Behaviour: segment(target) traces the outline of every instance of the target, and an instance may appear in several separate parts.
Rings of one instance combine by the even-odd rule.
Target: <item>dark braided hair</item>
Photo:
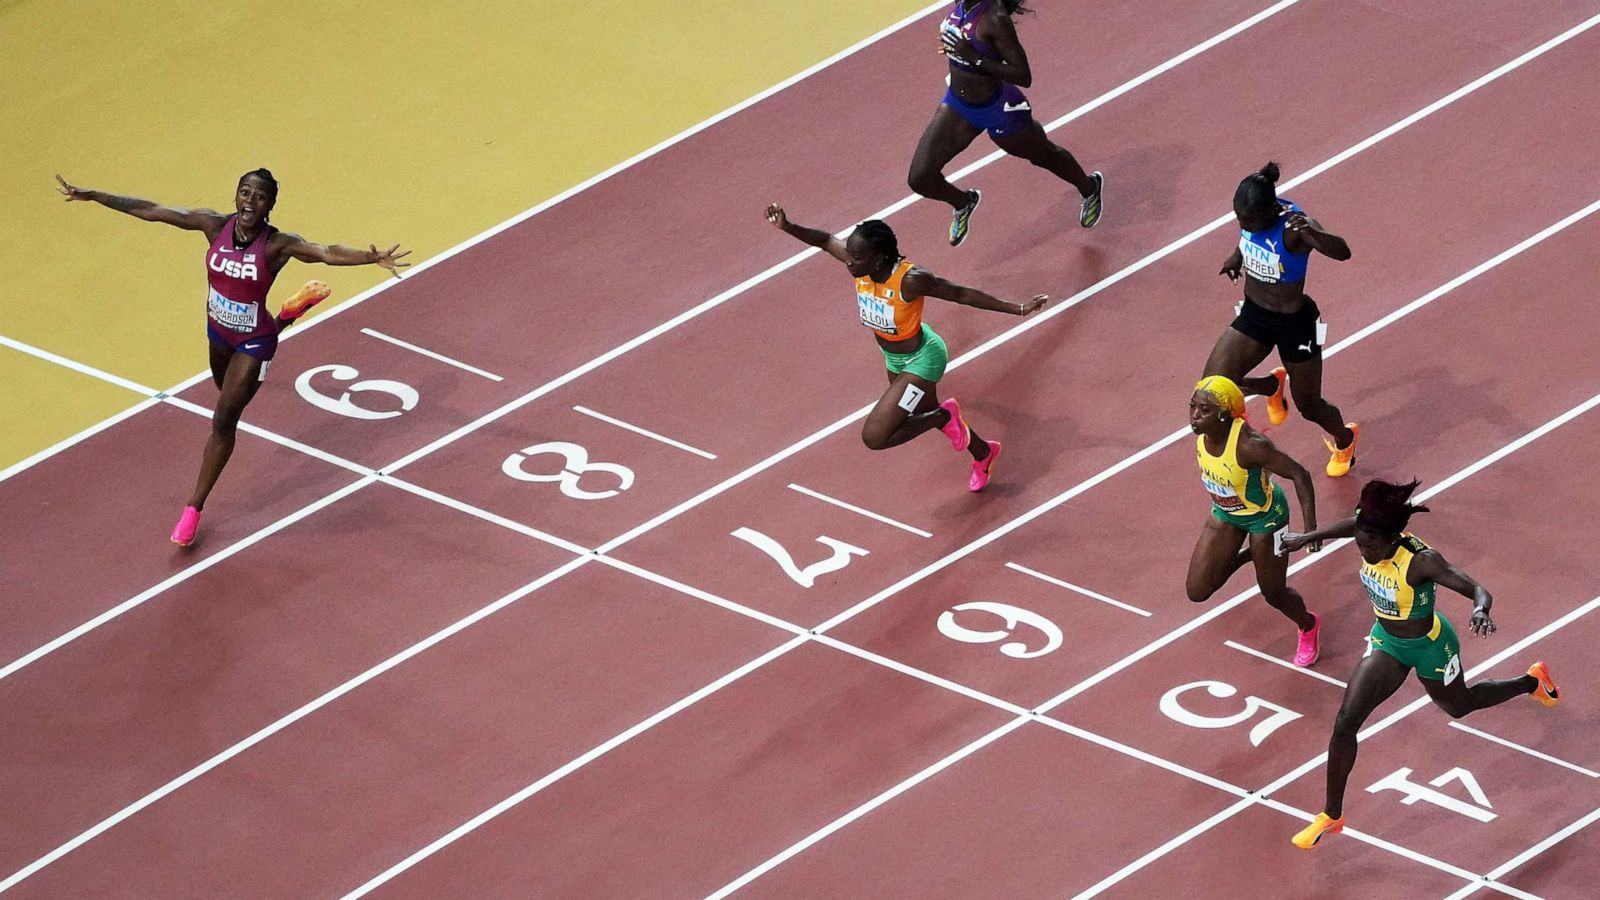
[[[1419,485],[1416,479],[1403,485],[1379,480],[1371,480],[1363,486],[1356,512],[1356,523],[1359,528],[1383,535],[1395,535],[1404,531],[1411,516],[1415,514],[1429,511],[1428,507],[1411,504],[1409,500]]]
[[[246,178],[254,175],[266,182],[270,189],[271,197],[271,202],[275,204],[279,190],[279,184],[274,175],[267,169],[263,167],[247,172],[240,176],[238,184],[242,186]],[[262,217],[264,221],[269,218],[270,213]]]
[[[1006,10],[1008,14],[1015,16],[1033,13],[1034,11],[1025,4],[1024,0],[1001,0],[1003,6]]]
[[[1233,202],[1236,210],[1276,214],[1278,207],[1278,199],[1275,188],[1280,176],[1279,165],[1275,162],[1269,162],[1258,171],[1244,178],[1238,186]]]
[[[901,258],[896,235],[886,222],[876,219],[860,222],[854,231],[870,246],[892,259],[897,260]]]

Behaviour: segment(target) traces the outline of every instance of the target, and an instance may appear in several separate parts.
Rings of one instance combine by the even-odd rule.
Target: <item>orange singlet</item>
[[[884,340],[894,342],[907,340],[921,334],[924,297],[906,298],[901,289],[904,276],[914,265],[908,260],[902,259],[885,282],[877,282],[868,277],[856,278],[856,290],[861,323],[874,331],[876,335]]]

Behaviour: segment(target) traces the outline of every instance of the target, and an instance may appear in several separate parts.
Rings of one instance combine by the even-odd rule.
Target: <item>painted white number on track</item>
[[[1214,698],[1234,697],[1238,692],[1236,688],[1224,682],[1207,680],[1181,685],[1166,692],[1160,700],[1159,708],[1168,718],[1191,727],[1205,729],[1218,729],[1231,727],[1247,722],[1263,710],[1270,710],[1269,714],[1252,728],[1249,734],[1251,744],[1258,747],[1273,732],[1297,718],[1302,717],[1299,713],[1253,696],[1243,697],[1244,709],[1227,716],[1211,716],[1196,714],[1179,703],[1179,697],[1196,689],[1203,689]]]
[[[1379,780],[1366,789],[1368,793],[1377,793],[1387,790],[1398,791],[1406,796],[1400,803],[1410,806],[1422,800],[1485,824],[1497,817],[1486,795],[1471,771],[1459,767],[1453,768],[1430,781],[1426,786],[1409,781],[1413,770],[1409,767],[1403,767]],[[1470,804],[1435,789],[1452,781],[1458,781],[1477,805]]]
[[[852,557],[868,555],[869,551],[826,536],[817,536],[816,541],[831,549],[832,553],[829,557],[801,568],[797,566],[791,554],[773,538],[748,527],[741,527],[731,532],[731,536],[749,543],[776,561],[786,575],[802,587],[811,588],[819,576],[843,569],[849,564]]]
[[[628,489],[634,482],[635,476],[632,470],[619,464],[602,462],[590,462],[586,448],[570,442],[554,441],[530,446],[508,456],[502,463],[502,472],[515,480],[530,482],[555,482],[566,497],[588,501],[610,498]],[[523,468],[523,463],[534,456],[553,454],[562,457],[563,463],[557,471],[548,474],[529,472]],[[583,489],[579,485],[584,476],[592,472],[605,473],[614,477],[618,485],[612,489],[593,491]]]
[[[421,397],[414,388],[402,382],[382,379],[373,379],[354,382],[337,399],[321,393],[311,387],[312,378],[325,372],[334,380],[349,381],[359,376],[358,370],[347,365],[331,364],[310,369],[301,374],[295,381],[295,389],[302,398],[320,409],[351,418],[366,420],[379,420],[395,417],[416,407]],[[378,411],[363,408],[352,401],[353,394],[375,392],[389,395],[397,399],[402,407],[398,410]]]
[[[1030,651],[1026,643],[1015,641],[1001,645],[999,649],[1002,654],[1017,659],[1030,659],[1045,655],[1059,648],[1063,641],[1063,631],[1048,618],[1029,610],[1003,603],[987,601],[972,601],[955,606],[941,614],[937,623],[938,630],[948,638],[962,642],[978,644],[994,643],[1013,636],[1013,632],[1021,625],[1030,626],[1045,635],[1046,641],[1039,649]],[[958,612],[981,612],[997,617],[1004,623],[1004,630],[978,631],[960,625],[955,619]]]

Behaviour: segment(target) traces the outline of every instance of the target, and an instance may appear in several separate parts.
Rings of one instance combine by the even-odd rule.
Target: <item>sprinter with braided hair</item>
[[[1045,305],[1049,296],[1040,294],[1025,302],[1002,301],[978,289],[955,284],[916,266],[901,255],[896,236],[888,224],[878,219],[860,222],[844,242],[824,231],[790,223],[782,206],[774,203],[765,210],[768,221],[784,232],[842,261],[854,278],[861,324],[872,329],[885,360],[889,385],[867,417],[861,435],[867,448],[878,450],[898,446],[935,427],[946,434],[955,450],[969,452],[973,460],[968,486],[972,492],[986,487],[1001,452],[1001,442],[983,440],[966,422],[955,398],[939,402],[936,389],[948,362],[948,351],[942,338],[921,320],[925,296],[1023,317]]]
[[[1325,806],[1322,812],[1291,840],[1298,848],[1311,849],[1325,835],[1343,830],[1343,797],[1357,754],[1358,734],[1367,717],[1403,684],[1413,668],[1434,703],[1454,719],[1526,694],[1548,707],[1558,703],[1558,689],[1544,661],[1535,661],[1523,677],[1466,684],[1458,638],[1449,620],[1435,609],[1436,584],[1475,600],[1469,630],[1486,639],[1497,629],[1489,614],[1494,599],[1484,586],[1406,530],[1411,517],[1429,509],[1409,502],[1419,482],[1401,484],[1372,480],[1363,487],[1355,515],[1320,531],[1287,535],[1282,542],[1286,551],[1332,539],[1353,537],[1362,557],[1361,580],[1378,618],[1369,635],[1369,648],[1351,676],[1329,743]]]

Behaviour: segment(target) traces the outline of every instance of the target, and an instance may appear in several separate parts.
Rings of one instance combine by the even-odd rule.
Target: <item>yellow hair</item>
[[[1201,379],[1195,386],[1195,391],[1203,393],[1216,402],[1219,407],[1229,411],[1234,418],[1245,418],[1245,406],[1244,397],[1241,390],[1232,380],[1220,375],[1212,375]]]

